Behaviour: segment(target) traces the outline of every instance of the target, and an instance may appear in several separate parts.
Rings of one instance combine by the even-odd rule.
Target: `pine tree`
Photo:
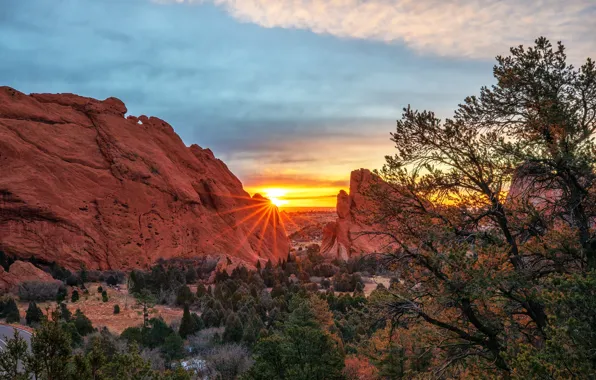
[[[60,303],[59,307],[60,311],[60,317],[63,321],[68,322],[71,320],[72,316],[72,314],[65,303]]]
[[[29,378],[19,370],[19,363],[25,361],[28,356],[27,353],[27,343],[20,335],[16,329],[14,329],[13,338],[7,340],[6,345],[0,352],[0,379],[24,380]]]
[[[5,316],[7,324],[8,323],[16,323],[20,322],[20,313],[17,305],[15,301],[11,297],[6,303],[4,307],[3,314]]]
[[[179,335],[184,339],[198,331],[199,327],[196,323],[195,319],[191,316],[188,305],[185,305],[179,329]]]
[[[27,325],[31,326],[31,325],[39,323],[44,319],[44,315],[42,311],[37,305],[35,302],[30,302],[26,314],[26,321]]]
[[[31,359],[27,362],[27,366],[32,372],[41,374],[36,378],[51,379],[66,379],[68,375],[68,365],[71,353],[71,343],[69,337],[57,320],[49,320],[43,322],[41,327],[35,331],[31,339],[31,348],[32,352]]]
[[[85,336],[93,332],[94,330],[92,323],[86,315],[79,309],[77,309],[74,315],[74,322],[76,329],[81,336]]]
[[[73,290],[71,297],[71,302],[75,303],[76,302],[78,301],[80,297],[79,294],[78,290]]]
[[[224,341],[231,342],[241,342],[243,335],[243,326],[241,321],[237,314],[231,313],[227,318],[225,324],[225,329],[223,335]]]
[[[200,282],[197,286],[196,296],[199,300],[200,299],[207,294],[207,290],[203,284],[201,283]]]

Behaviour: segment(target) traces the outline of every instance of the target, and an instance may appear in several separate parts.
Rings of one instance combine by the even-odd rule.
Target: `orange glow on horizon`
[[[280,209],[293,208],[308,207],[316,208],[320,207],[329,208],[335,208],[337,195],[344,187],[303,187],[292,185],[288,186],[280,185],[272,185],[270,186],[247,187],[244,189],[252,195],[257,193],[267,198]]]

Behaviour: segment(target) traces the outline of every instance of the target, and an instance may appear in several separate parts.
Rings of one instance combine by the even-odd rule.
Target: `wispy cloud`
[[[509,46],[531,43],[536,37],[543,35],[553,40],[562,40],[569,44],[572,60],[583,60],[596,52],[596,39],[593,34],[596,29],[596,2],[591,0],[371,0],[153,0],[162,3],[213,3],[224,8],[237,19],[270,28],[274,27],[307,29],[317,33],[329,34],[341,37],[378,40],[389,42],[401,42],[417,51],[445,56],[490,59],[497,54],[506,53]]]

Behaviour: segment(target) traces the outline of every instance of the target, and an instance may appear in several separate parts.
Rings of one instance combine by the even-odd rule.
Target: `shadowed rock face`
[[[84,263],[89,269],[122,269],[146,267],[160,258],[189,257],[203,255],[228,256],[233,260],[254,264],[259,257],[275,259],[288,255],[288,240],[280,225],[276,208],[263,198],[251,198],[243,189],[242,184],[210,150],[194,145],[187,148],[169,124],[155,117],[124,117],[127,108],[119,99],[111,98],[101,101],[70,94],[36,94],[26,95],[8,87],[0,87],[0,249],[11,255],[24,258],[34,256],[76,270]]]
[[[60,281],[54,280],[51,275],[36,267],[32,263],[16,260],[10,267],[8,272],[0,265],[0,294],[9,291],[14,291],[21,283],[29,281],[44,282],[56,282],[60,283]]]
[[[338,216],[337,221],[326,224],[323,230],[323,240],[321,248],[322,253],[333,258],[337,257],[345,260],[351,257],[365,254],[386,252],[391,247],[388,240],[379,236],[371,235],[366,233],[382,230],[380,226],[373,225],[369,219],[375,209],[375,204],[365,195],[372,184],[383,186],[383,181],[366,169],[360,169],[351,172],[349,194],[342,190],[338,194],[336,207]]]

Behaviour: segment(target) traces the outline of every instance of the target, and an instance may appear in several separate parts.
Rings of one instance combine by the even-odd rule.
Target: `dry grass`
[[[121,285],[120,290],[109,288],[104,284],[94,283],[90,283],[86,285],[89,292],[88,296],[79,289],[80,299],[77,303],[70,302],[70,296],[72,289],[69,287],[69,296],[66,305],[73,314],[79,308],[92,322],[95,328],[107,327],[111,332],[119,334],[128,327],[138,326],[142,324],[143,320],[142,309],[136,302],[133,296],[129,296],[125,285]],[[157,305],[150,310],[150,317],[155,317],[160,316],[169,324],[174,321],[181,319],[183,311],[181,308],[177,308],[161,305]],[[42,302],[37,304],[44,312],[49,308],[51,310],[56,307],[56,302]],[[106,290],[109,298],[108,302],[103,302],[101,295],[96,289],[101,285]],[[28,302],[19,302],[19,308],[24,318],[28,306]],[[120,307],[120,314],[113,314],[114,307],[117,303]]]

